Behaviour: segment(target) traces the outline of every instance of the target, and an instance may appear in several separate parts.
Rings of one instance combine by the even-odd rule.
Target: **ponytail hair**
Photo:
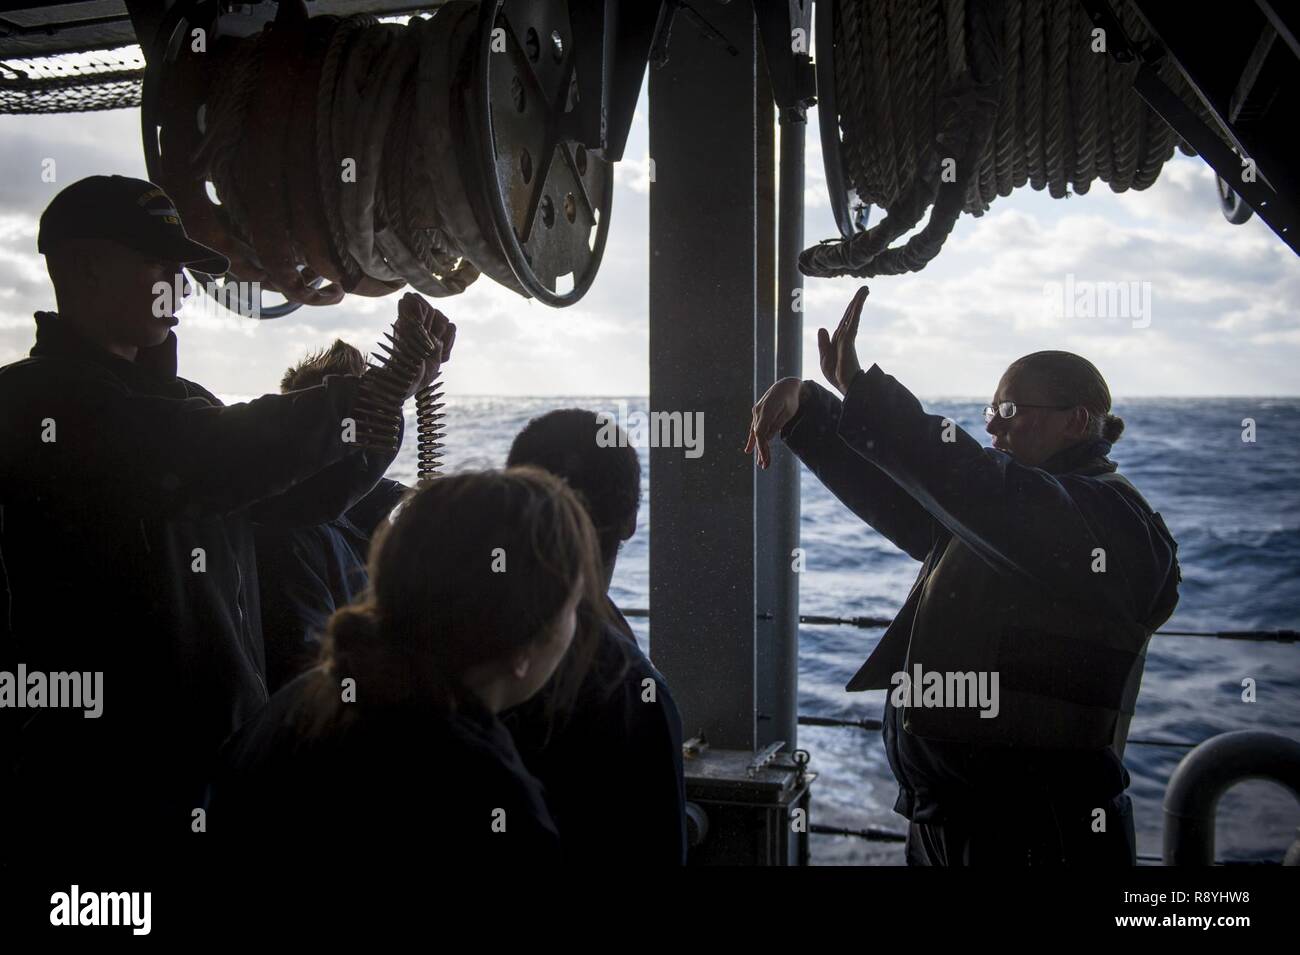
[[[505,664],[517,652],[553,635],[553,627],[577,586],[583,587],[573,642],[554,678],[548,709],[570,707],[593,656],[605,620],[603,578],[595,532],[582,504],[562,480],[533,467],[469,473],[439,478],[406,494],[390,523],[381,526],[372,545],[369,565],[370,583],[360,600],[337,611],[330,620],[302,717],[306,728],[317,733],[348,718],[351,708],[342,703],[343,681],[352,679],[356,703],[456,709],[469,693],[462,679],[470,669],[486,664]]]

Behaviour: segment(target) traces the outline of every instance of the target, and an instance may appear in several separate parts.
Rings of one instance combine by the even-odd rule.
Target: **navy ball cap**
[[[223,254],[191,239],[185,231],[179,213],[171,199],[161,187],[144,180],[116,175],[96,175],[79,180],[60,191],[49,204],[41,216],[37,243],[38,251],[45,254],[67,239],[90,238],[110,240],[160,260],[177,262],[196,271],[211,275],[222,275],[229,270],[229,261]]]

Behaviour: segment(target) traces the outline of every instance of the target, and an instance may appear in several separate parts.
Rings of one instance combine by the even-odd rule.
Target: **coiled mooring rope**
[[[1086,193],[1097,178],[1117,192],[1150,187],[1180,140],[1167,124],[1142,102],[1131,86],[1139,63],[1120,63],[1098,46],[1095,28],[1077,0],[840,0],[836,3],[835,74],[845,180],[863,201],[885,209],[886,215],[873,227],[850,238],[828,241],[803,251],[799,265],[806,275],[867,277],[921,270],[938,253],[962,211],[981,216],[995,199],[1027,184],[1057,198]],[[1199,112],[1204,109],[1167,57],[1158,68],[1161,78]],[[1139,19],[1124,1],[1117,10],[1125,34],[1139,44],[1148,37]],[[891,244],[915,228],[932,205],[926,226],[901,245]]]
[[[233,160],[239,145],[243,120],[247,113],[258,75],[262,50],[260,33],[240,44],[231,56],[227,72],[232,82],[215,84],[213,95],[205,106],[205,136],[189,162],[195,167],[208,170],[210,180],[227,208],[231,224],[237,227],[237,238],[246,246],[251,246],[251,241],[243,225],[248,220],[247,211],[240,204],[240,193],[234,186]]]
[[[468,128],[475,118],[457,102],[456,76],[463,77],[476,35],[477,3],[453,0],[428,19],[414,18],[407,25],[384,23],[368,15],[306,19],[300,5],[283,3],[281,14],[262,34],[238,39],[225,38],[210,55],[206,102],[201,103],[201,139],[188,158],[188,177],[210,181],[220,207],[220,219],[240,259],[264,274],[252,276],[295,301],[318,305],[337,299],[305,285],[305,279],[330,280],[349,292],[382,296],[407,284],[436,298],[460,293],[484,271],[513,288],[518,284],[505,258],[482,227],[490,214],[474,206],[475,197],[464,187],[459,154],[476,133]],[[247,135],[251,124],[267,122],[254,100],[276,90],[286,115],[296,101],[313,103],[312,116],[284,118],[284,136],[306,130],[314,147],[314,163],[294,162],[294,146],[267,151],[265,138]],[[294,221],[292,250],[266,236],[279,237],[264,198],[272,188],[290,196],[283,206],[321,224],[316,236],[312,221]],[[294,52],[290,58],[262,55],[268,44],[277,40]]]

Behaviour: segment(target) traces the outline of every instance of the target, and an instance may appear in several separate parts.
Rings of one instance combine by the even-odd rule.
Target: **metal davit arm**
[[[1165,865],[1214,865],[1216,813],[1219,798],[1232,786],[1246,779],[1263,778],[1286,786],[1300,799],[1300,742],[1274,733],[1247,730],[1223,733],[1202,743],[1185,756],[1170,778],[1164,802],[1165,825],[1163,859]]]

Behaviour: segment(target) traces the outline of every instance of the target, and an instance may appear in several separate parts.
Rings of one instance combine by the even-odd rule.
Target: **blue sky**
[[[1117,195],[1098,182],[1089,194],[1058,201],[1026,188],[999,200],[982,219],[963,215],[942,253],[921,273],[873,280],[858,342],[863,366],[875,361],[921,395],[988,396],[1009,360],[1042,347],[1079,351],[1099,365],[1117,398],[1158,395],[1288,395],[1300,393],[1300,262],[1258,219],[1234,228],[1218,212],[1212,174],[1199,159],[1177,156],[1150,190]],[[536,395],[634,395],[648,392],[648,222],[647,103],[643,95],[624,160],[618,168],[609,242],[598,278],[584,300],[569,309],[551,309],[482,279],[461,296],[438,303],[460,327],[456,354],[446,371],[447,388],[465,394]],[[136,110],[60,116],[0,116],[0,364],[20,358],[32,344],[32,311],[53,307],[53,297],[35,241],[38,214],[58,189],[88,174],[145,175]],[[300,310],[287,318],[259,323],[209,309],[181,313],[181,373],[224,395],[252,395],[275,389],[283,370],[308,350],[340,337],[368,349],[395,315],[397,296],[382,300],[351,298],[332,308]],[[1149,282],[1152,315],[1146,328],[1126,318],[1062,317],[1048,307],[1043,290],[1073,274],[1077,282]],[[857,285],[853,280],[809,280],[806,287],[805,377],[817,377],[815,328],[835,324]],[[825,189],[815,110],[809,124],[806,245],[836,234]],[[40,180],[44,158],[56,160],[58,183]]]

